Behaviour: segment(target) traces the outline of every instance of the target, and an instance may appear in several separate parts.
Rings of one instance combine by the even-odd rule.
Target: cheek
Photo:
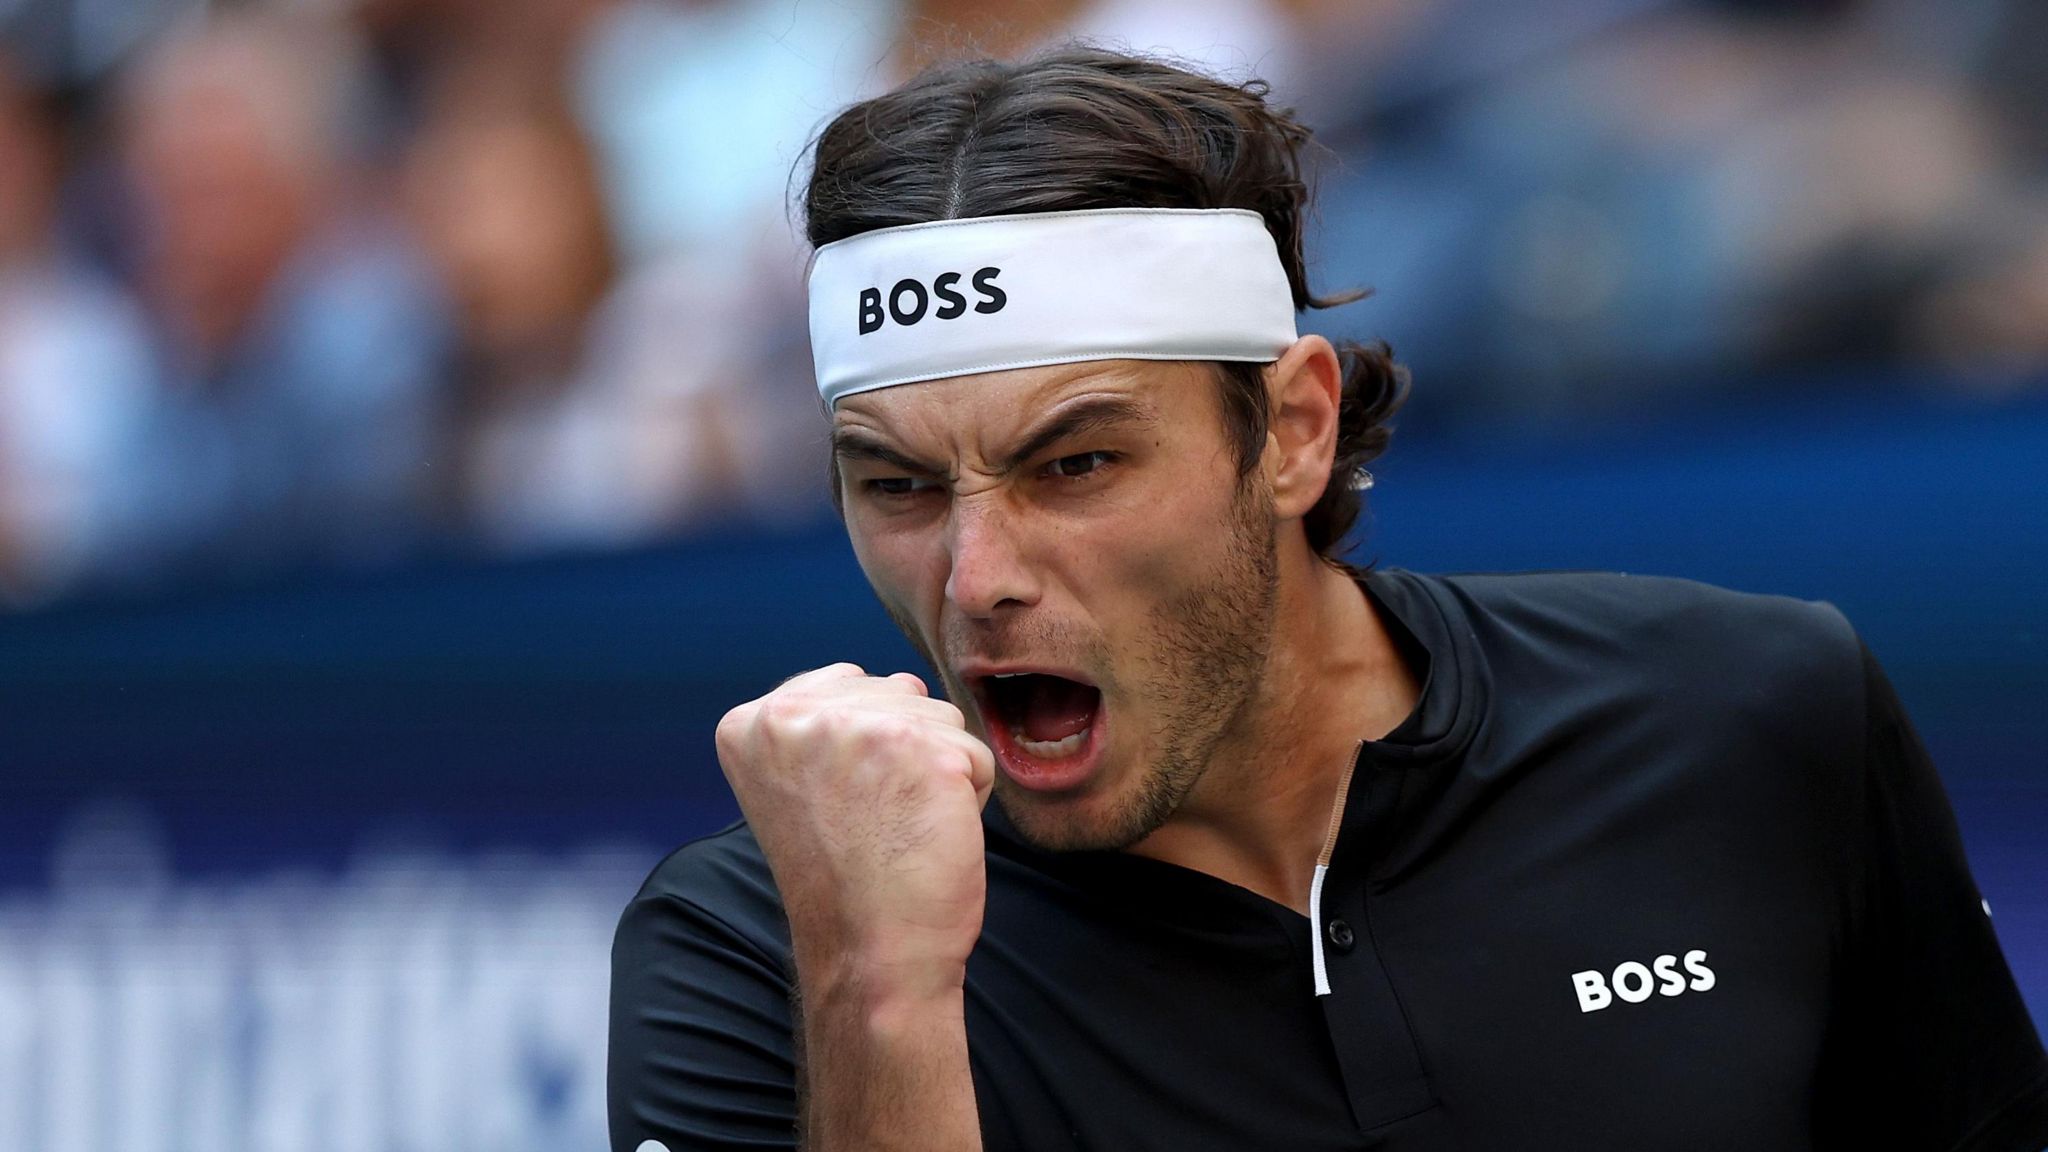
[[[1123,662],[1151,662],[1157,655],[1151,651],[1161,618],[1171,605],[1201,594],[1202,586],[1214,576],[1219,553],[1226,547],[1234,512],[1229,485],[1205,475],[1183,476],[1141,486],[1118,516],[1092,525],[1074,552],[1078,580],[1095,590],[1090,610],[1112,641]]]
[[[846,523],[855,555],[871,587],[900,628],[914,635],[936,635],[937,615],[946,577],[945,560],[937,528],[910,528],[884,523],[850,509]]]
[[[1199,466],[1192,464],[1163,474],[1145,496],[1141,538],[1146,542],[1146,563],[1164,566],[1160,575],[1180,584],[1198,576],[1206,568],[1198,562],[1215,551],[1227,537],[1237,506],[1238,476],[1219,453]]]

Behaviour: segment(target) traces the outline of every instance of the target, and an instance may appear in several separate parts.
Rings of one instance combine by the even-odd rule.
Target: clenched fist
[[[980,812],[994,784],[995,764],[990,749],[966,731],[964,715],[951,703],[930,697],[922,680],[906,672],[878,678],[849,663],[797,675],[767,695],[731,710],[717,728],[717,749],[722,767],[772,869],[787,911],[800,981],[805,986],[850,982],[913,997],[957,992],[981,926],[987,886]]]

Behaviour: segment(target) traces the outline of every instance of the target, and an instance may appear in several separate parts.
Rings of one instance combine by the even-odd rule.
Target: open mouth
[[[1053,789],[1073,787],[1086,779],[1093,767],[1103,718],[1102,697],[1097,686],[1054,674],[1021,672],[992,674],[978,679],[975,689],[992,745],[1010,776],[1030,788]]]

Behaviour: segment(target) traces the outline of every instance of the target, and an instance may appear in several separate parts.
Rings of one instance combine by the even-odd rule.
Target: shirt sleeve
[[[1851,791],[1853,812],[1845,933],[1817,1090],[1816,1135],[1820,1149],[1884,1148],[1915,1152],[2038,1152],[2048,1145],[2048,1060],[2001,950],[1987,909],[1970,873],[1956,822],[1939,777],[1882,670],[1866,648],[1862,653],[1866,708],[1860,776]]]
[[[609,1127],[613,1152],[658,1152],[645,1144],[654,1140],[664,1152],[707,1152],[796,1148],[797,1113],[789,983],[778,957],[702,908],[671,894],[644,894],[624,912],[613,947],[608,1082]]]

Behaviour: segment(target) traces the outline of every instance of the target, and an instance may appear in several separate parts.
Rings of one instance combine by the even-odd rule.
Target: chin
[[[1056,852],[1109,851],[1122,850],[1143,839],[1163,820],[1148,820],[1142,804],[1132,797],[1117,798],[1088,795],[1049,796],[1013,785],[999,778],[995,790],[995,799],[1023,839],[1039,849]]]

